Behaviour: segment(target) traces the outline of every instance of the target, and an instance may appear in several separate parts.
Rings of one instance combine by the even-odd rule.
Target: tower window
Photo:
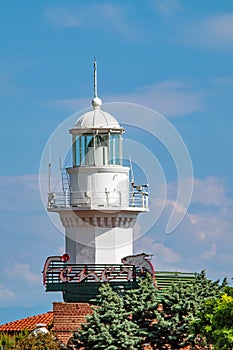
[[[73,166],[91,166],[114,165],[122,165],[122,159],[121,152],[122,145],[121,134],[112,133],[102,133],[84,134],[80,136],[76,136],[73,140]]]

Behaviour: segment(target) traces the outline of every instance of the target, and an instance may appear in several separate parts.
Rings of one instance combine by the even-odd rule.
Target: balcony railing
[[[78,208],[101,209],[116,208],[123,209],[132,208],[144,210],[148,210],[148,191],[142,190],[135,190],[135,189],[129,193],[129,201],[127,202],[123,199],[121,191],[97,192],[92,192],[87,194],[87,192],[77,192],[73,191],[57,192],[52,192],[48,194],[48,209],[63,208]]]
[[[49,264],[47,271],[44,271],[44,283],[48,292],[50,289],[49,285],[53,285],[53,290],[62,291],[64,283],[79,286],[84,283],[91,283],[111,282],[115,283],[130,282],[138,282],[139,277],[143,278],[145,276],[146,272],[132,265],[127,266],[114,264],[72,264],[61,262],[54,262],[54,261]],[[155,276],[156,284],[159,290],[165,289],[172,284],[181,281],[189,283],[199,274],[193,273],[160,271],[156,271]]]
[[[98,295],[101,284],[106,282],[110,283],[114,290],[124,294],[128,290],[138,288],[138,284],[141,279],[145,278],[148,272],[152,277],[153,284],[159,293],[157,295],[159,299],[162,294],[171,284],[175,284],[180,282],[189,283],[193,281],[198,274],[194,273],[174,272],[154,271],[153,265],[149,262],[144,253],[134,256],[136,264],[141,266],[130,265],[133,261],[126,258],[133,258],[133,256],[126,257],[122,259],[122,264],[75,264],[69,263],[69,255],[65,254],[62,256],[51,256],[46,259],[43,271],[43,282],[47,292],[62,292],[64,301],[67,302],[91,302]],[[139,259],[144,258],[144,262]]]

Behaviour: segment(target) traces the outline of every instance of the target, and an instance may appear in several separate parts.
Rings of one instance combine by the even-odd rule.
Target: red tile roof
[[[21,331],[25,329],[32,330],[34,329],[36,324],[45,324],[48,326],[52,324],[53,320],[53,312],[51,311],[49,312],[29,317],[19,320],[11,322],[5,323],[7,324],[0,325],[0,331],[7,332],[14,332]]]

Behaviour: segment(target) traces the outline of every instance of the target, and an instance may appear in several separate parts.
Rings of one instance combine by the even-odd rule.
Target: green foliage
[[[48,333],[44,334],[39,332],[36,336],[32,335],[30,335],[18,342],[14,349],[17,350],[60,350],[61,348],[60,343],[55,337],[52,333]]]
[[[7,350],[14,349],[17,343],[23,339],[28,335],[28,331],[26,330],[23,331],[12,335],[5,333],[4,332],[0,333],[0,350],[5,349],[3,350]]]
[[[92,315],[88,316],[88,323],[83,325],[81,329],[74,334],[74,344],[83,344],[86,350],[100,349],[109,350],[121,350],[125,349],[130,350],[139,349],[139,343],[140,339],[137,335],[138,326],[129,319],[130,314],[125,310],[123,298],[117,293],[113,291],[109,284],[104,284],[100,289],[99,302],[99,306],[94,308],[94,311]]]
[[[130,290],[121,296],[112,290],[109,284],[105,284],[101,287],[98,299],[98,307],[95,307],[94,312],[88,319],[88,323],[82,326],[81,330],[75,332],[75,344],[78,346],[84,345],[86,350],[94,349],[115,350],[128,349],[126,350],[143,349],[145,345],[149,343],[153,349],[161,350],[166,349],[177,350],[189,345],[194,345],[196,333],[190,331],[190,323],[194,324],[199,317],[199,314],[206,304],[208,300],[214,300],[220,297],[226,289],[225,281],[221,286],[218,281],[214,282],[207,279],[204,272],[203,272],[195,278],[188,281],[177,281],[165,290],[159,290],[154,287],[152,279],[150,275],[140,281],[138,289]],[[223,333],[222,338],[226,337],[230,338],[232,334],[222,327]],[[222,341],[220,347],[215,349],[232,349],[222,347]],[[226,315],[222,314],[223,319]]]
[[[172,349],[177,350],[187,345],[193,344],[194,340],[194,335],[190,333],[190,323],[194,320],[204,301],[210,297],[218,296],[225,286],[225,282],[220,286],[218,281],[214,282],[207,279],[204,272],[203,272],[194,279],[187,282],[178,281],[169,287],[166,291],[158,291],[153,285],[151,277],[148,275],[145,279],[140,281],[139,285],[139,289],[130,291],[126,294],[125,301],[126,309],[131,312],[133,321],[138,325],[139,329],[138,333],[141,338],[141,345],[149,343],[155,349],[166,349],[168,345]]]
[[[228,295],[233,297],[233,287],[231,286],[226,286],[224,289],[224,293],[226,293]]]
[[[182,281],[175,283],[162,294],[162,302],[161,300],[162,307],[160,310],[156,310],[155,318],[157,322],[152,325],[151,330],[153,335],[152,344],[154,349],[164,349],[168,344],[171,349],[178,350],[185,346],[190,345],[194,343],[194,335],[190,333],[190,323],[196,318],[198,313],[202,308],[205,301],[210,297],[214,297],[218,296],[223,288],[223,286],[220,286],[218,281],[214,282],[207,279],[204,272],[203,272],[190,282],[182,282]]]
[[[12,349],[17,350],[59,350],[61,349],[60,344],[56,339],[51,333],[43,334],[39,334],[35,336],[30,335],[28,331],[24,331],[17,334],[11,335],[6,334],[2,333],[0,335],[0,350],[8,350]]]
[[[139,282],[139,288],[127,291],[125,297],[125,307],[127,311],[131,314],[132,320],[138,327],[138,335],[140,336],[141,342],[140,341],[141,346],[150,342],[152,335],[151,333],[152,325],[155,319],[156,311],[158,309],[160,302],[160,294],[158,290],[154,287],[152,278],[148,273],[145,279],[141,279]]]
[[[202,310],[199,312],[198,317],[192,325],[192,328],[197,338],[201,338],[205,339],[207,345],[212,344],[216,350],[228,350],[233,349],[233,303],[232,288],[224,288],[229,291],[229,295],[225,293],[217,298],[213,298],[206,300]]]

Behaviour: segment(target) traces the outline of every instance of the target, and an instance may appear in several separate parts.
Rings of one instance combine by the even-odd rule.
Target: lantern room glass
[[[73,135],[73,144],[72,148],[73,156],[73,166],[93,166],[116,165],[122,165],[122,133],[113,133],[109,132],[107,133],[98,133],[77,135]]]

